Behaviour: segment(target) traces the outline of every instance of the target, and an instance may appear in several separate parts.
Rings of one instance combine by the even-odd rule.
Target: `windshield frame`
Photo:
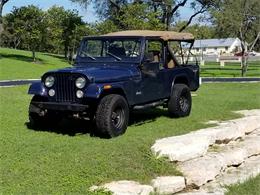
[[[76,61],[77,62],[96,63],[137,63],[141,63],[143,56],[143,51],[144,39],[143,37],[135,36],[137,37],[130,36],[132,37],[126,36],[127,37],[109,36],[89,36],[84,38],[83,38],[80,44],[80,46],[77,52]],[[92,56],[96,59],[97,58],[98,60],[94,60],[88,57],[82,57],[79,55],[85,46],[85,42],[89,40],[99,40],[103,41],[110,40],[128,40],[139,41],[140,43],[139,48],[140,54],[138,57],[134,57],[132,58],[119,60],[114,57],[110,56],[110,57],[101,57],[99,58],[95,56]],[[109,58],[113,60],[108,60]]]

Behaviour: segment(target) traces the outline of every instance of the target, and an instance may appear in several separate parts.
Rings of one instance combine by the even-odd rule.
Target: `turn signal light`
[[[113,87],[110,85],[104,85],[104,89],[111,89]]]

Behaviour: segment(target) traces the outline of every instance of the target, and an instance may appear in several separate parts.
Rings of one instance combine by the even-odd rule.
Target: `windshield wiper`
[[[87,57],[88,57],[93,60],[96,60],[96,58],[87,53],[88,52],[82,51],[82,55],[83,54]]]
[[[115,59],[119,61],[123,60],[119,57],[109,52],[107,52],[105,53],[115,58]]]

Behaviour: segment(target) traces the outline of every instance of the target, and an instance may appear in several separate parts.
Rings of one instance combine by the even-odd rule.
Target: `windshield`
[[[135,61],[139,60],[141,52],[140,51],[141,45],[141,41],[137,39],[117,39],[114,38],[110,39],[85,39],[82,43],[81,47],[78,54],[78,57],[83,58],[88,61]]]

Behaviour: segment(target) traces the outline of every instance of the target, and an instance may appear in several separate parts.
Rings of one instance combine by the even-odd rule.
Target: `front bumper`
[[[49,110],[66,111],[81,112],[85,111],[90,107],[87,105],[80,104],[65,102],[44,102],[32,101],[31,104],[31,111],[35,111],[35,112],[39,111],[39,109],[43,110],[45,109]]]

